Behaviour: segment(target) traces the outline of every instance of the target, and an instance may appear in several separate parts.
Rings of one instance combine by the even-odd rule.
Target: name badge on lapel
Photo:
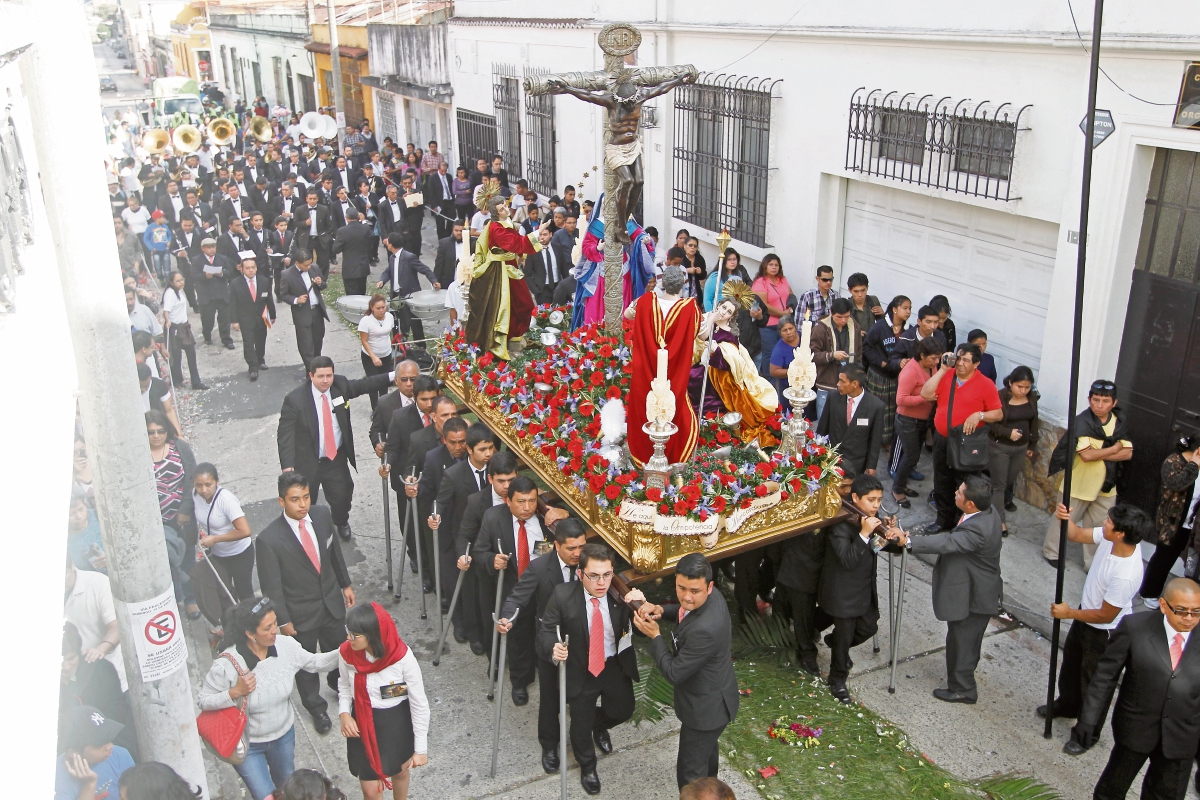
[[[334,406],[341,405],[346,405],[348,408],[348,402],[345,401],[343,397],[340,396],[333,398],[332,403]]]
[[[859,418],[857,421],[857,425],[860,426],[865,427],[869,425],[869,420],[864,418]]]
[[[407,696],[407,684],[402,682],[400,683],[393,683],[380,686],[380,694],[383,699],[403,698]]]
[[[632,621],[630,624],[630,628],[626,630],[619,640],[617,647],[617,653],[619,654],[632,646]]]

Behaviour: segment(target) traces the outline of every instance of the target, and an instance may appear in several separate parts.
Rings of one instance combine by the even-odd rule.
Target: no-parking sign
[[[187,656],[186,642],[180,627],[179,613],[173,590],[169,588],[161,595],[148,601],[128,604],[127,608],[129,612],[135,637],[135,646],[143,682],[156,681],[172,673],[186,664]]]

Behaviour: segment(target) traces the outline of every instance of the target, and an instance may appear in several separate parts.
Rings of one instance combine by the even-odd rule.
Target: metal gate
[[[497,138],[496,117],[465,109],[460,107],[457,111],[457,125],[459,154],[461,161],[460,165],[466,167],[469,173],[474,169],[476,160],[481,158],[488,162],[497,151]]]
[[[376,129],[380,136],[379,141],[389,136],[395,143],[398,139],[398,133],[396,121],[396,113],[394,95],[389,92],[376,90],[375,94],[376,102]]]
[[[522,176],[520,107],[520,84],[514,68],[508,65],[499,65],[493,64],[493,96],[498,144],[498,151],[504,161],[504,167],[510,179],[514,181]]]
[[[554,95],[525,96],[526,142],[526,177],[531,189],[547,196],[557,194],[555,142]],[[526,68],[525,76],[544,74],[545,70]]]

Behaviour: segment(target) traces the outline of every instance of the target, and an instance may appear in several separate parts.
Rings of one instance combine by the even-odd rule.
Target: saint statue
[[[688,381],[692,362],[693,346],[698,331],[701,314],[693,298],[680,298],[687,277],[682,268],[676,265],[665,268],[661,281],[661,295],[653,291],[645,293],[626,309],[623,316],[634,321],[630,338],[632,353],[632,377],[627,402],[627,443],[631,456],[640,467],[653,455],[653,445],[642,427],[647,421],[647,397],[657,373],[660,348],[667,353],[667,377],[675,399],[672,422],[679,428],[666,444],[666,457],[671,464],[689,461],[697,440],[698,426],[694,409],[687,396]],[[659,403],[657,407],[664,408],[667,404]]]
[[[468,299],[468,313],[464,333],[466,341],[505,360],[510,358],[508,341],[519,337],[528,331],[536,305],[518,263],[523,256],[538,252],[542,249],[535,232],[527,236],[520,233],[509,218],[510,210],[504,198],[494,191],[483,190],[476,204],[491,216],[476,242]]]
[[[759,447],[773,446],[778,442],[765,426],[766,419],[777,410],[779,402],[777,391],[771,383],[759,375],[757,366],[731,326],[739,308],[749,309],[755,295],[741,279],[730,279],[721,286],[722,299],[712,311],[705,315],[695,343],[695,366],[691,368],[690,391],[694,402],[703,404],[700,415],[715,414],[719,416],[731,410],[742,414],[741,438],[748,443],[756,441]],[[705,367],[702,357],[708,348],[708,387],[701,399]]]

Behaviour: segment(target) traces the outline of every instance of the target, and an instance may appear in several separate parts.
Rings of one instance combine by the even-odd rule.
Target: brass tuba
[[[185,124],[177,127],[174,131],[171,138],[172,144],[176,151],[183,153],[191,153],[197,151],[201,146],[201,132],[195,125]]]
[[[165,129],[159,128],[155,128],[146,132],[142,138],[141,145],[148,153],[154,154],[158,154],[163,152],[169,144],[171,139],[170,135]]]
[[[251,121],[249,126],[249,130],[252,136],[260,142],[269,142],[273,137],[273,132],[270,121],[267,118],[255,115]]]
[[[215,143],[219,146],[225,146],[230,144],[235,140],[237,132],[235,125],[227,118],[220,117],[210,121],[207,126],[208,133]]]

